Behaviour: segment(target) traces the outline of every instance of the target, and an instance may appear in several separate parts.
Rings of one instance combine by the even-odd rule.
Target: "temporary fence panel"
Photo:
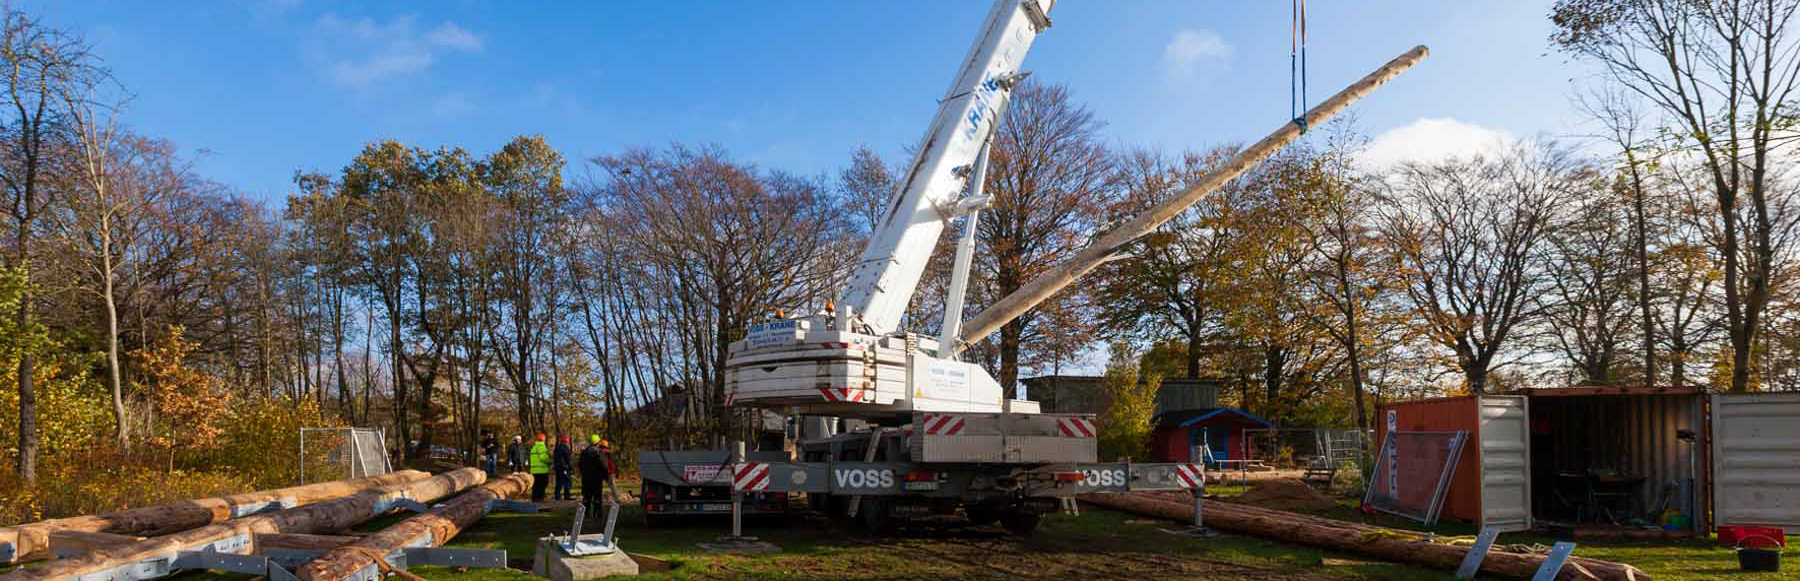
[[[1364,505],[1373,509],[1429,524],[1437,521],[1445,494],[1468,436],[1468,431],[1432,432],[1388,430],[1377,455],[1365,492]]]
[[[1757,394],[1712,394],[1713,424],[1711,441],[1714,487],[1714,518],[1717,525],[1758,525],[1783,527],[1789,535],[1800,534],[1800,393],[1761,393]]]
[[[1523,396],[1481,396],[1480,401],[1477,465],[1480,471],[1478,479],[1481,485],[1481,518],[1478,526],[1507,532],[1529,530],[1532,524],[1530,482],[1529,441],[1529,411],[1527,398]]]

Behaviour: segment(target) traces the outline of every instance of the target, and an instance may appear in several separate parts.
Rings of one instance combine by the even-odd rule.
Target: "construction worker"
[[[588,437],[590,445],[584,449],[579,458],[579,466],[582,480],[583,502],[589,514],[599,514],[601,507],[601,494],[605,487],[613,484],[612,478],[616,470],[610,451],[609,443],[601,439],[596,433]],[[613,501],[617,502],[616,484],[612,489]]]
[[[545,498],[546,489],[550,481],[551,463],[551,454],[547,444],[545,434],[538,433],[530,449],[529,456],[529,470],[533,478],[532,497],[533,503],[542,502]]]
[[[482,430],[481,452],[484,471],[490,479],[497,476],[499,449],[498,440],[492,430]]]
[[[508,472],[521,472],[526,470],[527,454],[528,449],[523,443],[522,436],[514,436],[512,443],[508,446],[507,450]]]
[[[553,474],[555,478],[552,496],[553,500],[572,500],[573,456],[569,436],[559,436],[553,452]]]

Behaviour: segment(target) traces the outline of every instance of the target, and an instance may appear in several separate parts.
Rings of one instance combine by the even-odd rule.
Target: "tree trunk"
[[[1364,535],[1380,528],[1229,503],[1207,501],[1203,509],[1206,526],[1225,532],[1259,537],[1445,570],[1457,569],[1469,547],[1435,544],[1418,538],[1407,540]],[[1133,513],[1191,523],[1193,515],[1192,503],[1165,500],[1142,493],[1126,494],[1082,494],[1080,500]],[[1564,566],[1557,579],[1597,579],[1605,581],[1649,581],[1652,577],[1633,566],[1573,556]],[[1481,573],[1512,579],[1531,579],[1545,559],[1544,555],[1522,554],[1491,550],[1482,562]]]
[[[130,451],[129,427],[122,390],[119,351],[119,321],[114,286],[110,227],[103,225],[101,235],[101,272],[103,292],[108,327],[107,338],[108,345],[107,354],[112,410],[115,422],[115,440],[124,451]]]
[[[371,488],[403,485],[427,479],[429,474],[410,469],[382,475],[213,498],[208,498],[96,515],[47,520],[0,529],[0,555],[9,554],[4,549],[10,548],[11,560],[7,564],[49,556],[49,535],[60,532],[108,533],[118,535],[152,536],[165,535],[223,522],[235,517],[234,511],[256,504],[288,498],[301,505],[346,497]]]
[[[34,349],[28,346],[21,351],[17,374],[19,401],[19,454],[16,461],[16,469],[19,476],[26,484],[35,484],[39,440],[37,432],[37,407],[34,381],[35,369],[35,358]],[[15,262],[25,273],[25,286],[20,295],[16,318],[17,329],[21,332],[28,332],[32,324],[31,309],[33,299],[30,286],[30,269],[28,248],[31,216],[32,197],[27,183],[26,187],[24,217],[19,223],[15,244]]]
[[[359,572],[374,565],[375,556],[385,556],[408,547],[423,546],[441,546],[486,515],[490,501],[516,497],[525,493],[531,485],[531,477],[522,473],[513,473],[461,494],[426,513],[418,515],[347,545],[335,548],[302,566],[295,574],[304,581],[337,581],[353,577]]]

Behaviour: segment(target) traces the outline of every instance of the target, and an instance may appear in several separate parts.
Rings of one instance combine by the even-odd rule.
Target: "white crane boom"
[[[972,166],[1006,105],[1011,88],[1023,77],[1018,69],[1037,35],[1049,26],[1048,13],[1055,0],[999,0],[995,2],[981,32],[976,39],[896,191],[883,220],[876,227],[850,277],[843,302],[877,333],[895,332],[956,202],[972,177]]]

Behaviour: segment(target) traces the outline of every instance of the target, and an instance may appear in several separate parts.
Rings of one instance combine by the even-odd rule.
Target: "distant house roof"
[[[1188,410],[1181,410],[1160,414],[1152,424],[1161,427],[1188,427],[1210,419],[1222,416],[1234,417],[1270,428],[1274,428],[1274,424],[1237,408],[1220,407]]]
[[[1110,397],[1101,386],[1103,376],[1047,375],[1019,379],[1027,388],[1027,398],[1040,402],[1045,413],[1102,413],[1109,403]],[[1223,383],[1221,379],[1208,377],[1198,379],[1164,377],[1156,395],[1155,412],[1160,414],[1168,411],[1212,408],[1218,406],[1217,395]]]

